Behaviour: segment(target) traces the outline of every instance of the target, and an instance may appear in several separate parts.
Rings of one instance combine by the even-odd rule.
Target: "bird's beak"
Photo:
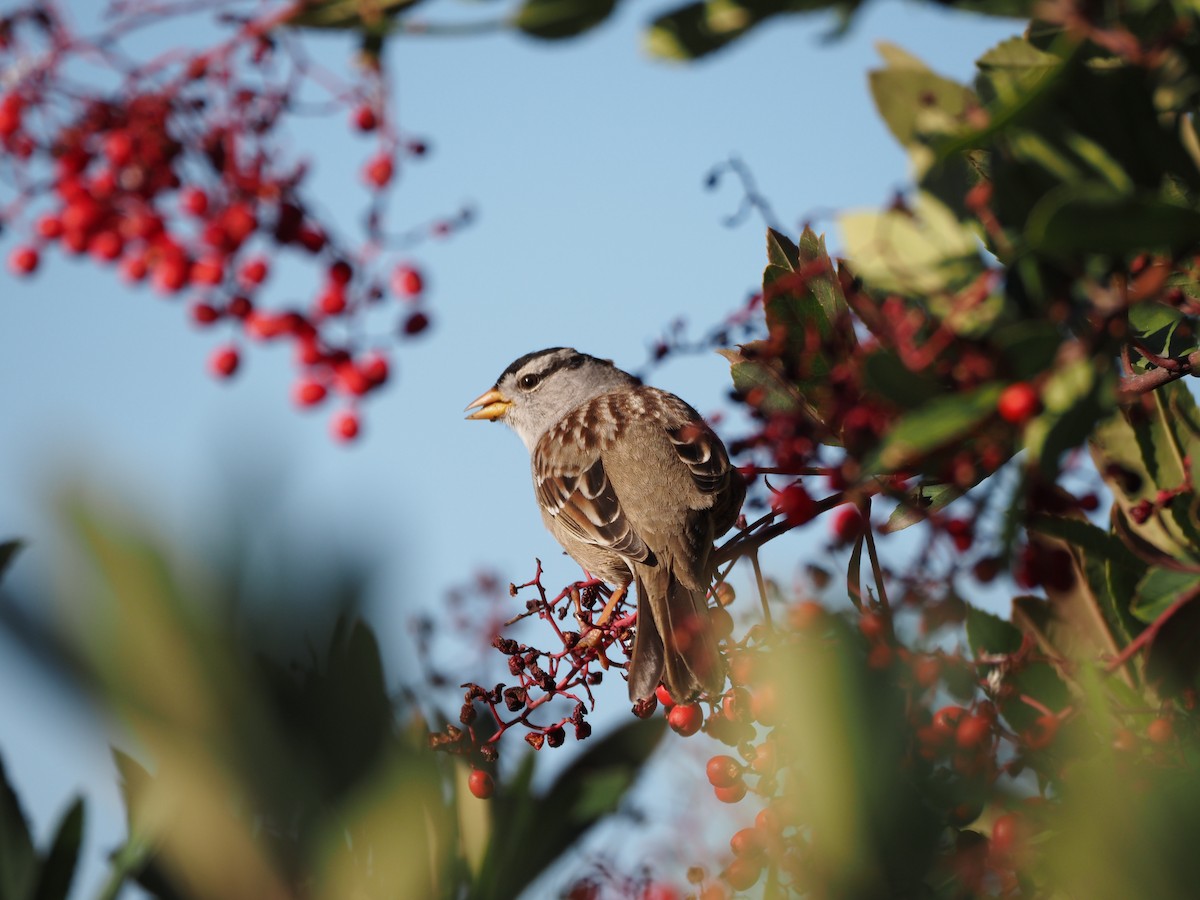
[[[486,420],[494,421],[502,417],[512,404],[498,389],[493,387],[481,395],[466,407],[466,410],[477,410],[466,416],[467,419]]]

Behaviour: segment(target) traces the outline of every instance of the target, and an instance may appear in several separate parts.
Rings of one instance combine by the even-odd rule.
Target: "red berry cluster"
[[[393,240],[384,233],[381,208],[373,210],[361,247],[340,246],[332,226],[303,196],[309,166],[287,152],[284,127],[299,93],[310,85],[331,89],[337,102],[351,105],[353,129],[378,134],[378,150],[363,171],[372,204],[379,208],[401,154],[419,158],[427,152],[423,141],[401,140],[388,114],[378,68],[366,68],[361,84],[328,88],[329,73],[314,73],[292,34],[278,30],[291,13],[289,7],[238,23],[227,40],[205,49],[178,49],[143,64],[127,63],[111,49],[141,21],[117,16],[102,35],[82,36],[37,3],[4,17],[0,69],[17,74],[0,93],[0,142],[15,195],[0,203],[0,223],[26,238],[8,254],[9,269],[19,277],[34,274],[52,249],[95,265],[118,270],[128,284],[148,283],[162,298],[186,297],[190,318],[198,327],[227,327],[232,333],[210,356],[213,375],[226,380],[240,370],[248,344],[284,341],[292,345],[298,375],[292,398],[300,408],[311,408],[336,395],[342,401],[330,424],[336,438],[349,441],[360,433],[359,402],[388,381],[390,352],[395,340],[423,333],[429,325],[424,278],[414,262],[394,262],[389,279],[378,270],[387,264],[380,251]],[[308,300],[283,306],[268,303],[266,285],[288,255],[319,270]],[[77,56],[102,45],[120,86],[110,92],[81,90],[66,74]],[[467,220],[466,214],[404,235],[406,245],[427,234],[445,234]],[[371,309],[397,322],[391,332],[372,337],[367,331]],[[387,302],[389,294],[403,301],[398,307]]]

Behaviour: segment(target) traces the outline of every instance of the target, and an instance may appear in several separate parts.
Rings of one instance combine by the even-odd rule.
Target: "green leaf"
[[[932,485],[919,485],[906,492],[906,499],[900,502],[880,531],[884,533],[893,533],[923,521],[932,513],[944,508],[964,494],[958,486],[947,484],[934,484]]]
[[[0,578],[2,578],[7,568],[23,546],[22,542],[18,540],[11,540],[0,542]]]
[[[736,391],[745,396],[757,391],[763,392],[757,401],[757,408],[769,414],[795,412],[802,404],[802,399],[794,387],[783,374],[778,359],[761,360],[744,356],[742,350],[752,350],[756,345],[752,344],[740,349],[722,349],[717,351],[730,362],[732,382]]]
[[[768,228],[767,239],[768,265],[775,266],[788,271],[793,271],[799,266],[800,253],[799,248],[785,235],[772,228]]]
[[[988,383],[968,392],[940,397],[901,417],[886,434],[879,449],[867,463],[867,471],[875,472],[901,469],[932,451],[967,436],[981,423],[995,413],[996,403],[1003,386],[997,383]]]
[[[1097,422],[1106,417],[1115,405],[1115,377],[1107,365],[1098,376],[1096,362],[1089,358],[1080,358],[1064,363],[1053,371],[1043,387],[1041,395],[1043,411],[1027,425],[1023,435],[1024,445],[1032,461],[1038,462],[1043,473],[1051,478],[1056,477],[1058,462],[1064,453],[1083,444],[1093,432]]]
[[[24,898],[29,896],[36,876],[38,861],[25,816],[16,793],[9,782],[2,761],[0,761],[0,898]]]
[[[553,40],[574,37],[595,27],[611,15],[616,6],[617,0],[525,0],[512,22],[522,32],[536,38]]]
[[[931,194],[923,191],[917,194],[910,208],[852,212],[841,215],[839,221],[848,257],[854,261],[854,269],[867,285],[880,291],[919,296],[959,290],[974,281],[984,270],[976,235],[958,220],[950,209]]]
[[[914,372],[906,366],[895,352],[889,349],[881,349],[869,354],[864,361],[864,374],[868,390],[877,393],[901,409],[914,409],[944,394],[944,390],[937,380],[923,372]]]
[[[887,68],[870,71],[869,76],[870,87],[875,104],[886,125],[899,142],[906,147],[918,142],[920,120],[936,112],[945,122],[954,122],[962,116],[965,108],[975,100],[973,92],[968,88],[931,71],[921,61],[891,44],[880,42],[878,50],[888,64]]]
[[[1038,515],[1028,522],[1031,530],[1066,542],[1079,560],[1092,595],[1099,607],[1099,611],[1111,635],[1122,646],[1142,628],[1130,614],[1129,607],[1134,597],[1136,583],[1146,574],[1147,566],[1116,535],[1080,519]]]
[[[995,615],[967,604],[966,627],[968,643],[975,657],[1006,655],[1016,652],[1022,644],[1022,636],[1020,630],[1011,623]]]
[[[421,0],[371,0],[370,4],[359,0],[309,0],[301,6],[300,11],[287,18],[284,22],[285,26],[320,29],[375,31],[385,24],[387,19],[416,4]]]
[[[1200,241],[1200,211],[1170,203],[1150,194],[1122,194],[1096,184],[1065,184],[1045,195],[1030,212],[1025,232],[1027,242],[1034,251],[1052,257],[1069,257],[1084,253],[1126,255],[1146,250],[1176,251],[1190,248]]]
[[[1183,595],[1200,586],[1200,574],[1153,567],[1138,583],[1136,598],[1130,608],[1131,613],[1143,622],[1148,624],[1152,623]]]
[[[513,780],[491,800],[495,822],[494,837],[469,896],[475,900],[499,900],[517,896],[549,866],[563,856],[595,822],[615,811],[664,734],[664,719],[636,720],[592,745],[556,779],[543,797],[534,797],[531,788],[533,770],[532,757]],[[554,828],[546,827],[545,810],[555,810]]]
[[[682,5],[656,18],[645,34],[645,48],[652,56],[674,61],[688,61],[698,59],[723,48],[744,35],[763,21],[779,14],[800,13],[844,5],[836,0],[707,0]]]
[[[1025,319],[995,329],[989,337],[991,342],[1002,352],[1014,380],[1030,381],[1051,366],[1064,339],[1059,328],[1049,321]]]
[[[82,799],[77,798],[59,823],[50,851],[42,863],[33,900],[66,900],[74,877],[81,846],[84,821],[84,805]]]

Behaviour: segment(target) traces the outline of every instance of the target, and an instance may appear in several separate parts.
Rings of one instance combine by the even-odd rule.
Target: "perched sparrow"
[[[534,487],[544,523],[566,551],[591,575],[616,586],[620,595],[636,581],[638,600],[637,630],[628,675],[630,697],[635,700],[651,696],[661,679],[676,702],[691,700],[699,691],[718,692],[723,685],[724,669],[711,628],[705,598],[712,579],[709,562],[714,540],[735,522],[746,490],[739,473],[731,466],[725,447],[692,407],[670,393],[646,386],[611,363],[568,348],[552,348],[522,356],[506,368],[494,386],[466,408],[477,410],[467,418],[504,421],[515,430],[531,453]]]

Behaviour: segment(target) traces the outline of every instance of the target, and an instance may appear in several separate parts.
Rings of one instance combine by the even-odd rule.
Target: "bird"
[[[566,551],[590,576],[614,586],[614,600],[636,585],[637,612],[635,636],[627,673],[629,696],[634,702],[652,697],[661,682],[675,703],[691,702],[703,692],[713,696],[722,689],[726,675],[709,616],[706,598],[713,576],[710,563],[715,540],[736,522],[745,493],[745,482],[720,439],[693,408],[674,394],[643,384],[640,379],[605,360],[565,347],[553,347],[523,355],[506,367],[493,386],[467,406],[468,419],[498,421],[512,427],[530,453],[534,490],[545,526]]]

